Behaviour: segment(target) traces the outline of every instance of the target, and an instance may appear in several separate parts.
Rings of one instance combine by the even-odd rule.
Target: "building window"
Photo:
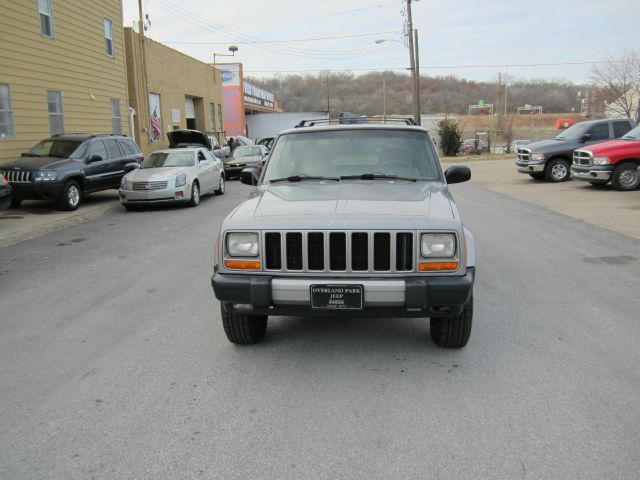
[[[107,55],[114,57],[113,37],[112,24],[111,20],[104,18],[104,31],[106,51]]]
[[[218,126],[216,123],[216,115],[217,117],[216,110],[216,105],[213,103],[211,103],[211,126],[214,131],[216,131],[218,130]]]
[[[112,131],[113,134],[122,134],[121,118],[120,109],[120,104],[119,99],[110,99],[111,107]]]
[[[149,93],[149,111],[150,119],[149,134],[150,142],[162,141],[162,125],[161,116],[160,99],[160,95],[153,93]]]
[[[38,0],[38,7],[40,22],[40,30],[42,35],[52,38],[53,37],[52,16],[51,4],[51,0]]]
[[[222,132],[223,130],[224,132],[223,124],[222,109],[222,105],[220,104],[217,105],[218,115],[218,131]]]
[[[58,91],[47,91],[47,97],[50,128],[51,135],[64,133],[64,123],[62,103],[62,92]]]
[[[4,84],[0,84],[0,139],[8,139],[15,138],[15,133],[13,127],[13,116],[12,112],[9,85]]]

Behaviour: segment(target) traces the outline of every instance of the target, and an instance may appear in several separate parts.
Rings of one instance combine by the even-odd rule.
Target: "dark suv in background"
[[[119,135],[61,134],[44,140],[17,159],[0,164],[0,173],[6,177],[13,189],[12,207],[18,207],[23,199],[37,199],[57,202],[62,210],[76,210],[85,194],[113,188],[117,189],[124,174],[138,166],[144,158],[138,146],[131,138]]]
[[[577,123],[561,133],[552,140],[543,140],[518,148],[516,164],[518,172],[527,174],[536,179],[545,179],[556,182],[567,181],[570,177],[570,169],[574,150],[589,145],[621,137],[635,127],[635,122],[625,118],[586,121]]]

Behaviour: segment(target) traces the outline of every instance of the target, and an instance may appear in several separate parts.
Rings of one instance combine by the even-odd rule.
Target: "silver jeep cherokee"
[[[223,326],[229,341],[238,344],[252,344],[263,338],[269,315],[322,316],[429,317],[431,338],[441,347],[460,348],[467,344],[472,326],[475,265],[475,244],[471,232],[465,228],[447,185],[467,181],[471,175],[468,167],[452,166],[443,173],[433,144],[427,131],[409,122],[405,125],[341,125],[309,126],[303,121],[298,127],[280,133],[266,163],[260,170],[248,169],[242,172],[241,182],[257,186],[248,199],[231,212],[221,226],[212,281],[213,291],[220,302]]]

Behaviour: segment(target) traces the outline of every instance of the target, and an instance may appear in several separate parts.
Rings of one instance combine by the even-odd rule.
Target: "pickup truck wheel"
[[[632,163],[622,163],[614,169],[611,179],[611,183],[616,190],[620,190],[627,191],[636,189],[640,184],[640,177],[637,170],[638,166]]]
[[[543,173],[530,173],[529,176],[534,179],[537,180],[542,180],[545,178],[545,174]]]
[[[466,305],[458,316],[448,317],[431,318],[430,327],[430,335],[434,342],[439,346],[445,348],[461,348],[467,345],[471,333],[473,313],[473,297],[471,297]]]
[[[215,195],[223,195],[225,192],[225,179],[223,174],[220,175],[220,176],[218,188],[214,191]]]
[[[191,195],[191,199],[189,203],[190,207],[196,207],[199,205],[200,201],[200,194],[199,185],[197,181],[194,181],[192,185]]]
[[[22,199],[18,198],[12,198],[10,202],[10,208],[16,208],[20,206],[22,201]]]
[[[59,205],[62,210],[68,211],[72,211],[77,209],[81,201],[82,195],[82,190],[79,184],[74,180],[68,180],[64,185],[61,192],[59,200]]]
[[[555,159],[550,162],[547,166],[545,173],[548,180],[555,182],[562,182],[568,180],[570,177],[570,169],[569,164],[566,160],[562,159]]]
[[[267,324],[268,316],[264,315],[251,315],[243,314],[227,310],[225,305],[221,303],[221,317],[225,333],[228,339],[231,343],[244,345],[256,343],[261,340],[265,333]]]

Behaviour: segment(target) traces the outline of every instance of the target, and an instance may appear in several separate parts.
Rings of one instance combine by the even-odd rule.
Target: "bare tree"
[[[640,121],[640,53],[635,50],[629,50],[616,57],[609,58],[606,62],[594,67],[592,71],[592,80],[605,89],[609,98],[608,105],[610,112],[616,115],[620,115]]]

